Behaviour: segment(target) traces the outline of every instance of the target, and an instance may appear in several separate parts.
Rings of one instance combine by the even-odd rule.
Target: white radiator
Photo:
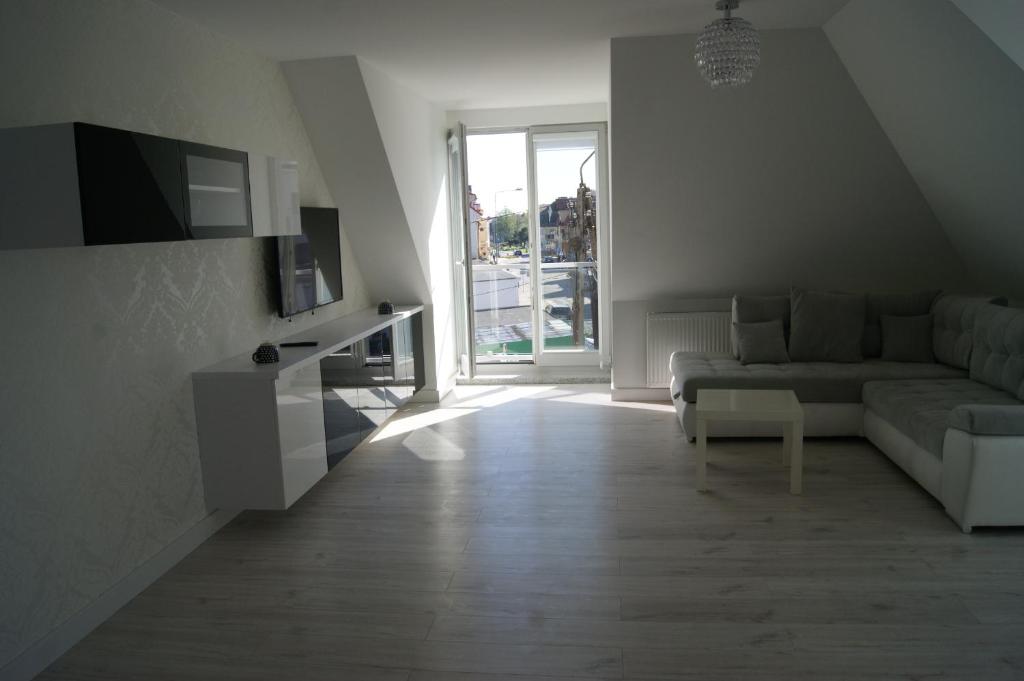
[[[646,324],[647,350],[647,386],[653,388],[669,387],[670,381],[669,358],[674,351],[686,351],[731,353],[731,312],[695,312],[690,313],[648,313]]]

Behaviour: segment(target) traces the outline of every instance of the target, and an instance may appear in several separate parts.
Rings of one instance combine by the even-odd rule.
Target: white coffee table
[[[790,493],[802,494],[802,464],[803,412],[793,390],[742,390],[701,389],[697,391],[696,425],[697,431],[697,483],[699,491],[706,491],[707,435],[708,423],[715,421],[740,421],[777,422],[783,425],[784,455],[790,459]]]

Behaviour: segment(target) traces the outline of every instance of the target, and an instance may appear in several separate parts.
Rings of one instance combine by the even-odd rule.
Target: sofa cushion
[[[1024,310],[988,305],[978,306],[974,328],[972,353],[970,363],[970,375],[972,379],[1005,391],[1019,399],[1024,400]]]
[[[952,428],[977,435],[1024,436],[1024,404],[1006,405],[969,404],[957,406],[950,412],[948,426]]]
[[[696,402],[696,390],[709,388],[732,389],[793,389],[801,402],[848,403],[860,403],[863,384],[867,381],[893,379],[968,378],[965,371],[939,364],[885,362],[873,359],[862,363],[805,362],[786,364],[756,364],[744,365],[734,358],[697,352],[676,352],[671,357],[670,364],[673,377],[673,394],[680,393],[686,402]]]
[[[771,321],[733,324],[737,337],[741,363],[745,365],[755,363],[786,363],[790,361],[787,350],[782,320],[776,319]]]
[[[914,380],[874,381],[865,383],[863,393],[865,407],[869,409],[934,456],[941,458],[944,438],[949,423],[951,410],[961,405],[976,404],[1010,405],[1020,403],[1004,392],[970,379],[937,379]]]
[[[782,321],[785,339],[788,345],[790,329],[790,300],[788,295],[772,296],[752,296],[734,295],[732,301],[732,323],[747,323],[766,322],[778,319]],[[740,357],[738,340],[734,325],[732,336],[733,356]]]
[[[865,314],[865,297],[861,294],[836,293],[804,290],[794,288],[791,293],[791,331],[789,343],[789,354],[792,361],[829,362],[860,362],[862,358],[862,344]]]
[[[886,361],[919,362],[935,362],[932,346],[932,330],[933,322],[931,314],[914,316],[896,316],[882,315],[881,320],[883,348],[882,359]]]
[[[975,317],[978,309],[986,303],[1006,305],[1006,298],[974,297],[958,295],[943,295],[936,299],[933,308],[933,350],[938,362],[962,369],[968,369],[973,343],[973,330]]]
[[[901,316],[916,316],[930,314],[933,302],[939,294],[937,290],[909,293],[869,293],[866,298],[866,307],[864,333],[862,349],[864,358],[880,358],[883,350],[881,320],[882,315]]]

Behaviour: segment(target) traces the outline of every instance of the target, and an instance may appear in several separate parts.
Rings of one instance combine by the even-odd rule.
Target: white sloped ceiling
[[[369,292],[374,300],[390,299],[398,303],[430,302],[430,292],[414,243],[395,179],[356,57],[347,56],[286,62],[282,66],[329,189],[337,202],[342,222],[358,260]]]
[[[965,14],[1020,67],[1024,68],[1024,3],[1018,0],[953,0],[954,4]]]
[[[825,26],[827,36],[974,277],[991,291],[1024,300],[1024,161],[1024,70],[973,21],[949,0],[853,0]],[[1000,23],[987,11],[979,21],[994,26]],[[1008,20],[1020,14],[1015,8]]]

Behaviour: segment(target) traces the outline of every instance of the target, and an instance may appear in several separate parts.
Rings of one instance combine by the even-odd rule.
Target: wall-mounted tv
[[[336,208],[317,208],[301,207],[301,235],[277,237],[277,249],[280,301],[279,314],[283,319],[342,299],[342,284],[339,215]]]

